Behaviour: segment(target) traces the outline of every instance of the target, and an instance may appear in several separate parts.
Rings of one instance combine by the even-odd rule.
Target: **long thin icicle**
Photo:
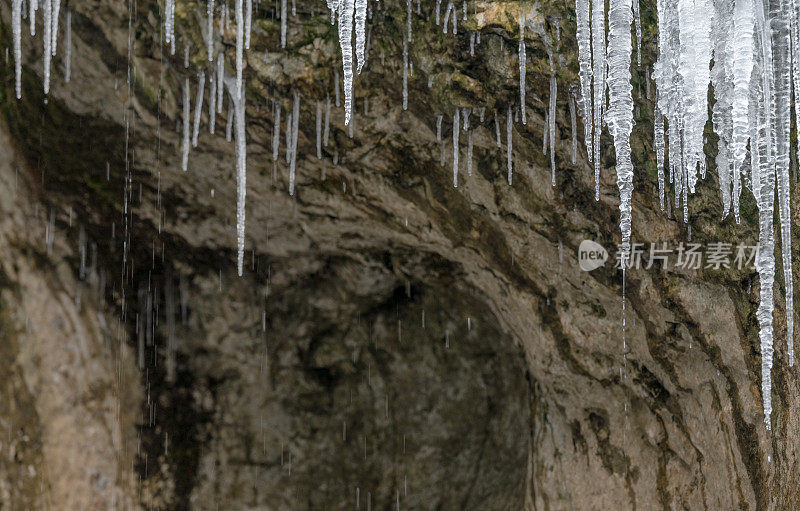
[[[365,63],[366,29],[367,7],[367,0],[355,0],[354,8],[355,14],[356,50],[357,64],[357,73],[360,74]]]
[[[507,116],[506,132],[507,138],[507,181],[510,187],[512,184],[513,171],[512,150],[512,130],[513,116],[511,106],[508,107]],[[499,130],[498,132],[498,142],[499,140]]]
[[[526,119],[526,60],[525,27],[525,15],[524,11],[520,11],[519,28],[519,47],[518,51],[519,63],[519,82],[520,92],[521,120],[523,125],[527,124]]]
[[[299,119],[299,93],[295,92],[292,115],[291,136],[290,142],[291,146],[290,171],[289,182],[289,194],[294,196],[296,164],[297,148]]]
[[[190,84],[188,76],[184,81],[183,96],[183,117],[182,121],[183,125],[182,156],[181,168],[183,172],[187,171],[188,165],[188,159],[190,147],[190,125],[191,121],[190,114]]]
[[[198,75],[198,85],[195,108],[194,117],[192,137],[192,147],[197,147],[198,143],[199,128],[201,119],[204,92],[205,78],[205,72],[201,70]]]
[[[207,57],[209,62],[213,61],[213,48],[214,46],[213,27],[215,0],[207,0]]]
[[[15,87],[17,100],[21,98],[21,67],[22,63],[21,40],[21,35],[22,31],[21,20],[22,0],[12,0],[12,27],[15,65]]]
[[[460,123],[460,109],[456,106],[453,118],[453,186],[458,187],[458,177],[459,155],[459,145]]]
[[[609,90],[610,106],[607,116],[608,125],[614,140],[616,160],[617,183],[620,195],[620,226],[622,237],[620,249],[623,255],[623,261],[627,259],[630,247],[631,227],[631,202],[633,186],[633,168],[631,159],[630,136],[633,124],[633,105],[630,69],[631,59],[631,25],[632,21],[631,0],[611,0],[609,6],[608,82]]]
[[[793,335],[793,292],[791,242],[790,185],[789,171],[790,161],[791,90],[791,69],[789,11],[786,0],[775,0],[770,3],[770,23],[772,36],[774,84],[773,118],[775,125],[775,161],[776,183],[781,240],[781,252],[784,277],[788,359],[790,367],[794,365]]]
[[[352,112],[353,80],[353,50],[351,41],[352,39],[353,21],[355,6],[355,0],[340,0],[338,27],[339,38],[342,56],[343,75],[345,102],[344,100],[345,118],[345,125],[349,124],[351,118]]]
[[[595,1],[592,5],[592,46],[594,90],[593,107],[593,141],[592,146],[594,153],[592,159],[594,163],[595,177],[595,200],[599,200],[600,160],[600,136],[602,131],[606,92],[606,53],[605,30],[605,7],[603,1]]]
[[[237,31],[236,32],[236,47],[235,51],[236,67],[236,88],[235,92],[237,101],[243,94],[243,56],[244,34],[243,0],[236,0],[236,13],[235,11]]]

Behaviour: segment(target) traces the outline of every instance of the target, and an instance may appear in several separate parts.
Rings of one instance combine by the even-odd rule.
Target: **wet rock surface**
[[[234,147],[224,139],[228,100],[211,136],[206,110],[186,174],[180,171],[181,85],[190,76],[194,103],[197,67],[208,66],[201,31],[205,2],[177,2],[179,46],[173,57],[159,41],[159,6],[153,2],[72,2],[73,57],[71,82],[63,81],[63,52],[54,61],[51,94],[43,101],[41,39],[24,37],[23,99],[13,98],[13,62],[2,67],[0,148],[0,304],[0,500],[11,509],[396,509],[489,509],[791,509],[796,506],[797,380],[787,362],[784,335],[778,325],[771,434],[762,424],[756,318],[758,283],[753,267],[687,270],[655,266],[627,271],[624,331],[621,273],[609,264],[590,273],[579,270],[576,250],[582,240],[593,239],[611,251],[619,237],[613,149],[605,138],[600,200],[595,203],[593,176],[581,145],[574,165],[567,97],[577,71],[572,3],[472,2],[457,35],[445,35],[433,22],[433,4],[414,7],[408,111],[402,111],[402,37],[406,21],[406,3],[390,1],[373,11],[369,63],[357,80],[353,138],[339,108],[332,108],[330,141],[316,158],[316,102],[334,101],[339,48],[323,2],[300,2],[290,18],[287,49],[282,51],[272,4],[257,7],[251,49],[246,55],[248,167],[245,273],[236,276]],[[657,207],[651,109],[643,68],[635,70],[633,241],[688,243],[687,225]],[[690,200],[691,241],[755,244],[754,204],[744,201],[742,224],[721,220],[713,170]],[[507,184],[505,122],[508,105],[518,106],[517,17],[526,10],[528,59],[527,124],[513,123],[514,185]],[[284,123],[277,162],[271,158],[275,101],[285,116],[295,91],[301,94],[296,194],[289,197]],[[548,52],[554,52],[559,83],[555,188],[541,143],[549,85]],[[455,107],[473,108],[474,171],[466,172],[466,134],[462,132],[459,187],[452,187],[452,119]],[[215,45],[232,73],[235,26]],[[652,62],[653,9],[645,3],[645,65]],[[10,44],[9,5],[2,4],[3,40]],[[443,114],[443,146],[436,138],[436,117]],[[470,31],[482,33],[470,57]],[[183,46],[191,44],[189,68],[184,68]],[[495,118],[502,128],[501,147],[496,144]],[[783,324],[780,298],[775,325]]]

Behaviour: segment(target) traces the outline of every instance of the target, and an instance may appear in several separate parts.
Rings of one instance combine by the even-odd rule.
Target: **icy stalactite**
[[[789,171],[790,159],[791,92],[792,94],[789,12],[787,0],[777,0],[770,3],[771,7],[769,15],[772,39],[774,96],[772,117],[775,154],[775,173],[781,241],[782,264],[784,275],[788,358],[790,367],[794,365],[793,341],[793,290],[791,244],[790,181]]]
[[[366,30],[367,8],[367,0],[355,0],[354,8],[355,22],[356,55],[357,61],[357,73],[360,74],[366,62],[365,52],[366,44]],[[410,17],[409,19],[409,32],[410,30]],[[408,40],[410,42],[410,31]]]
[[[52,13],[51,18],[52,24],[51,35],[52,39],[51,44],[51,56],[56,56],[58,44],[57,45],[58,39],[59,21],[61,0],[50,0],[52,3]]]
[[[616,160],[617,183],[620,195],[620,228],[622,235],[620,250],[624,261],[629,253],[631,230],[631,202],[633,186],[633,167],[631,157],[630,136],[633,124],[633,105],[630,69],[631,59],[631,25],[632,21],[631,0],[611,0],[609,5],[608,80],[610,106],[607,116],[607,122],[614,141]]]
[[[198,143],[198,137],[202,111],[205,80],[205,72],[201,70],[198,74],[198,84],[194,116],[192,139],[192,147],[197,147]]]
[[[250,49],[251,32],[252,24],[252,0],[246,0],[244,20],[244,45],[245,49]]]
[[[524,12],[521,12],[519,22],[519,48],[518,52],[519,62],[519,77],[521,116],[522,124],[526,125],[526,62],[525,25],[525,16]]]
[[[412,42],[412,9],[411,0],[406,0],[407,10],[407,41],[408,43]],[[363,1],[366,3],[366,0],[360,0]]]
[[[190,84],[188,76],[184,81],[183,94],[183,117],[182,121],[183,125],[182,154],[182,159],[181,168],[183,172],[187,171],[188,165],[188,159],[190,147],[190,125],[191,121],[190,114]]]
[[[661,210],[663,211],[665,207],[665,187],[664,164],[665,145],[664,134],[664,118],[656,104],[654,115],[654,147],[656,155],[656,159],[658,186]]]
[[[458,187],[458,176],[459,154],[460,117],[460,109],[456,108],[454,113],[453,122],[453,186]]]
[[[730,153],[730,143],[733,128],[732,119],[731,100],[733,89],[732,60],[732,45],[731,34],[733,22],[733,15],[732,10],[728,9],[723,10],[717,9],[712,21],[712,34],[715,34],[713,51],[714,65],[711,71],[711,78],[715,101],[712,108],[712,121],[716,131],[720,134],[718,145],[718,153],[715,160],[723,206],[722,218],[730,212],[731,199],[732,159]]]
[[[570,119],[571,127],[572,150],[571,151],[571,163],[574,165],[577,161],[577,154],[578,140],[577,136],[576,113],[575,100],[572,94],[569,94],[568,98],[569,102]]]
[[[353,50],[351,41],[352,37],[354,11],[355,9],[354,0],[341,0],[338,16],[338,32],[342,57],[342,62],[344,89],[344,93],[345,125],[349,124],[351,118],[352,112],[353,78]]]
[[[294,95],[293,110],[291,116],[292,121],[290,142],[291,148],[291,157],[289,163],[290,167],[289,184],[289,194],[294,196],[297,152],[298,133],[299,123],[299,93],[295,92]]]
[[[287,39],[287,23],[288,19],[287,0],[281,0],[280,21],[280,34],[281,48],[285,48]]]
[[[236,7],[235,11],[236,21],[236,41],[235,54],[236,76],[236,86],[234,91],[236,95],[237,100],[241,98],[244,94],[243,87],[243,67],[244,25],[243,4],[243,0],[236,0]]]
[[[592,159],[594,163],[595,177],[595,200],[599,200],[600,154],[600,136],[602,131],[606,94],[606,78],[607,68],[606,57],[605,14],[604,1],[595,1],[592,5],[592,28],[591,32],[592,40],[593,75],[593,110],[592,114],[593,124],[593,139],[592,148],[594,152]]]
[[[164,16],[165,20],[164,37],[166,43],[170,44],[171,53],[174,54],[175,43],[174,28],[175,0],[165,0],[165,11]],[[49,3],[49,0],[45,0],[45,4]]]
[[[642,32],[641,27],[640,0],[632,0],[633,4],[635,26],[636,38],[636,43],[637,65],[641,66],[641,46]]]
[[[273,161],[277,161],[278,157],[280,137],[281,113],[281,104],[276,101],[275,108],[273,127],[272,148],[272,157]]]
[[[12,0],[12,27],[15,65],[15,89],[17,99],[21,98],[21,74],[22,64],[21,37],[22,29],[21,20],[22,0]]]
[[[402,108],[404,111],[408,109],[408,41],[403,40],[403,51],[402,88]]]
[[[324,123],[323,138],[323,144],[326,148],[328,145],[330,129],[330,123],[331,103],[330,96],[326,96],[325,117]]]
[[[513,116],[511,106],[508,107],[507,116],[506,132],[507,138],[507,180],[509,185],[512,185],[513,169],[513,165],[512,154],[513,150],[512,145],[512,130]]]
[[[472,176],[473,156],[473,129],[468,132],[468,137],[467,160],[467,172],[468,176]]]
[[[549,129],[550,124],[550,120],[549,106],[548,109],[545,113],[544,121],[542,131],[542,154],[546,155],[548,151]]]
[[[43,83],[45,95],[49,95],[51,58],[52,58],[51,48],[52,38],[52,9],[51,0],[44,0],[43,11],[43,18],[44,32],[43,36],[44,42],[44,53],[43,57],[44,65],[44,76]]]
[[[320,159],[322,158],[322,110],[323,112],[322,102],[318,100],[316,104],[315,132],[316,134],[316,150],[317,158]]]
[[[64,74],[66,83],[69,83],[71,79],[71,68],[72,46],[71,12],[68,8],[66,15],[65,38],[65,67]]]
[[[750,83],[753,66],[753,53],[755,16],[753,0],[740,0],[735,3],[733,24],[734,28],[733,41],[733,72],[734,88],[732,102],[733,137],[731,141],[731,156],[733,161],[732,182],[733,188],[732,195],[733,212],[738,223],[739,219],[739,202],[741,186],[741,167],[744,161],[749,134],[749,107]]]
[[[208,113],[209,125],[209,133],[213,135],[215,130],[216,114],[216,89],[217,85],[216,76],[212,75],[209,75],[209,82],[210,86],[209,93],[209,109]]]
[[[551,68],[550,85],[549,111],[548,115],[549,119],[549,138],[550,150],[551,176],[552,186],[556,186],[555,172],[556,168],[555,161],[556,122],[557,90],[557,80]]]
[[[35,14],[38,7],[38,0],[28,0],[29,13],[30,33],[31,37],[35,35],[36,18]]]
[[[233,107],[235,114],[235,121],[236,125],[235,129],[237,192],[237,244],[238,252],[237,267],[239,276],[242,275],[244,251],[245,223],[246,179],[246,134],[245,111],[245,95],[241,94],[238,99],[233,99],[234,95],[231,95]]]
[[[218,114],[222,114],[223,100],[224,88],[225,74],[224,59],[223,55],[217,55],[217,68],[216,72],[217,86],[217,96],[216,105]]]
[[[215,0],[207,0],[207,25],[206,29],[207,33],[207,57],[209,62],[213,61],[213,26],[214,14]]]

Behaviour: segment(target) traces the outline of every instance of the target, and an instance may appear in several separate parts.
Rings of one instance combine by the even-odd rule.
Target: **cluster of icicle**
[[[787,336],[789,364],[793,366],[793,290],[791,266],[789,180],[792,90],[796,106],[800,97],[800,5],[791,0],[657,0],[658,58],[651,73],[656,86],[654,139],[661,209],[665,207],[666,180],[673,184],[675,206],[683,205],[684,221],[688,221],[687,196],[695,191],[697,180],[706,174],[704,127],[708,119],[709,85],[713,88],[712,122],[719,140],[716,164],[723,203],[722,218],[732,211],[738,223],[741,188],[750,188],[759,209],[759,249],[756,264],[760,279],[760,304],[757,312],[762,360],[762,395],[766,427],[771,428],[771,371],[773,360],[774,209],[777,194],[786,300]],[[638,11],[629,0],[611,0],[607,18],[602,1],[576,0],[580,85],[585,124],[586,148],[598,174],[599,170],[599,133],[606,122],[614,139],[621,204],[621,226],[623,243],[629,243],[632,176],[629,140],[632,110],[629,68],[632,50],[630,39],[632,11],[638,18]],[[607,47],[604,40],[606,18],[609,28]],[[795,111],[800,125],[800,109]],[[637,19],[636,32],[642,32]]]
[[[23,0],[12,0],[11,4],[13,48],[15,63],[15,89],[17,99],[21,98],[22,54],[22,19],[27,16],[30,26],[30,36],[36,36],[36,15],[41,6],[43,31],[42,36],[43,40],[44,90],[45,95],[49,94],[51,61],[57,54],[59,23],[59,15],[61,7],[61,0],[28,0],[26,12],[23,12]],[[66,26],[65,81],[69,82],[71,67],[71,16],[67,11]]]

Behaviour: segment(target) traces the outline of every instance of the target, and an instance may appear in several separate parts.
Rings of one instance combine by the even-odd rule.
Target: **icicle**
[[[330,126],[330,119],[331,105],[330,96],[326,96],[325,118],[325,122],[323,136],[323,144],[326,148],[328,146]]]
[[[548,150],[549,128],[550,123],[549,119],[550,117],[549,108],[545,113],[544,121],[542,131],[542,154],[546,155]]]
[[[28,0],[29,11],[30,33],[31,37],[35,35],[35,28],[36,24],[35,22],[36,18],[35,13],[38,8],[38,0]]]
[[[496,144],[498,148],[501,148],[501,138],[499,121],[498,114],[498,113],[495,109],[494,114],[495,136],[496,140]]]
[[[280,13],[281,21],[280,31],[281,43],[281,48],[286,48],[287,32],[287,23],[288,17],[287,4],[287,0],[281,0],[281,9]],[[340,0],[343,1],[348,1],[346,0]]]
[[[614,140],[616,160],[617,183],[620,194],[620,226],[622,237],[620,248],[624,263],[629,255],[631,230],[631,202],[633,186],[633,170],[631,158],[630,138],[633,122],[633,106],[630,68],[632,47],[631,42],[631,25],[632,21],[631,0],[611,0],[609,9],[608,80],[610,106],[607,116],[607,122]]]
[[[339,11],[339,19],[338,30],[342,56],[343,68],[344,93],[345,97],[344,105],[345,111],[345,125],[349,124],[352,112],[353,78],[353,49],[351,44],[354,12],[355,5],[354,4],[355,0],[341,0]]]
[[[658,186],[661,210],[663,211],[665,206],[664,157],[665,144],[664,137],[664,122],[663,115],[656,104],[654,114],[654,146],[656,154],[656,158],[658,182]]]
[[[205,80],[205,72],[201,70],[198,75],[198,87],[195,107],[192,140],[192,147],[197,147],[198,143],[199,128],[201,119]]]
[[[440,114],[437,115],[436,126],[436,133],[437,141],[441,142],[442,140],[442,122],[443,116]]]
[[[294,100],[293,111],[291,116],[292,120],[292,132],[291,143],[292,151],[290,164],[289,187],[289,194],[294,195],[295,179],[295,174],[297,150],[298,131],[299,123],[299,93],[295,92],[294,95]]]
[[[460,109],[456,107],[455,110],[453,120],[453,186],[458,187],[458,168],[459,152],[460,116]]]
[[[223,102],[224,82],[225,75],[224,62],[224,55],[220,53],[217,57],[217,70],[216,74],[217,82],[217,102],[216,100],[217,113],[222,113]]]
[[[44,53],[43,57],[44,63],[44,94],[49,95],[50,70],[50,66],[52,54],[51,52],[52,34],[52,19],[51,0],[45,0],[43,8],[44,23]]]
[[[441,17],[440,18],[441,10],[441,1],[443,0],[436,0],[435,9],[435,23],[438,27],[440,25]]]
[[[174,48],[174,4],[175,0],[165,0],[165,32],[164,36],[165,38],[165,42],[171,45],[171,48]],[[47,4],[49,0],[45,0],[45,4]],[[174,55],[174,50],[172,52]]]
[[[71,64],[72,48],[71,21],[71,12],[68,8],[66,16],[65,49],[65,82],[69,84],[71,77]]]
[[[507,135],[507,180],[510,187],[512,184],[512,118],[512,110],[509,105],[507,115],[507,123],[506,127]]]
[[[51,56],[56,56],[57,50],[58,33],[59,23],[60,6],[61,0],[50,0],[52,3],[52,15],[51,13],[52,22],[51,37],[52,35],[51,48]]]
[[[551,173],[552,186],[556,186],[555,171],[555,150],[556,128],[556,117],[557,95],[557,83],[555,75],[551,73],[550,82],[549,115],[549,131],[550,151]]]
[[[236,33],[236,56],[236,90],[234,91],[236,95],[236,100],[238,100],[244,95],[243,86],[243,44],[244,35],[243,0],[236,0],[236,24],[237,28]]]
[[[234,86],[238,89],[231,93],[231,100],[235,116],[236,127],[235,131],[236,143],[237,204],[237,236],[238,254],[237,267],[239,276],[242,275],[244,252],[245,222],[246,180],[246,138],[245,107],[245,95],[241,90],[238,81]]]
[[[207,0],[207,57],[209,62],[213,61],[213,43],[214,39],[213,34],[213,26],[214,12],[215,0]]]
[[[357,73],[360,74],[365,63],[366,32],[367,0],[355,0],[354,8],[355,12],[356,47],[357,67]]]
[[[570,113],[571,131],[572,142],[571,163],[575,166],[577,159],[577,138],[576,115],[575,101],[572,92],[568,96],[568,100]]]
[[[472,175],[473,148],[473,132],[471,129],[468,133],[468,140],[467,163],[467,168],[468,176]]]
[[[443,33],[446,34],[448,33],[448,24],[450,16],[453,11],[453,3],[454,2],[450,1],[447,6],[443,22]]]
[[[594,162],[595,178],[595,201],[599,200],[600,151],[600,139],[603,123],[603,115],[605,107],[606,81],[606,52],[605,29],[605,7],[603,1],[595,1],[592,5],[592,44],[594,91],[593,120],[593,140],[592,147],[595,155],[590,159]]]
[[[412,42],[412,9],[411,0],[406,0],[407,8],[407,42]]]
[[[251,32],[252,20],[252,0],[246,0],[244,23],[245,34],[244,32],[244,43],[245,49],[250,49]],[[236,30],[239,30],[238,26]]]
[[[209,93],[209,110],[208,114],[209,122],[209,133],[213,135],[215,130],[216,112],[216,90],[217,84],[216,77],[210,74],[209,79],[210,88]]]
[[[637,65],[641,67],[641,46],[642,32],[641,27],[640,4],[640,0],[632,0],[633,4],[636,39],[636,43]]]
[[[772,37],[774,84],[773,120],[774,126],[776,183],[781,240],[781,254],[784,277],[788,359],[790,367],[794,365],[793,332],[793,289],[791,241],[790,182],[789,170],[791,149],[790,144],[792,68],[790,40],[789,14],[786,1],[770,2],[770,24]]]
[[[191,120],[190,115],[190,87],[189,78],[187,77],[184,82],[183,93],[183,125],[182,160],[181,168],[183,172],[187,171],[188,165],[188,159],[190,144],[190,124]]]
[[[318,100],[316,106],[316,144],[317,158],[320,159],[322,158],[322,142],[321,138],[322,134],[322,102]]]
[[[281,112],[281,104],[278,102],[276,102],[273,127],[273,137],[272,141],[273,157],[272,155],[273,161],[277,161],[279,148],[280,134]]]
[[[518,52],[519,62],[519,80],[520,94],[521,116],[522,124],[526,125],[526,66],[526,50],[524,30],[525,28],[525,15],[524,11],[521,11],[519,21],[519,48]]]
[[[403,42],[403,59],[402,82],[402,88],[403,86],[402,94],[403,98],[402,103],[402,109],[405,111],[408,107],[408,43],[405,39]]]
[[[21,23],[22,0],[12,0],[12,27],[14,51],[15,69],[15,82],[16,98],[21,99],[21,64],[22,66],[21,37],[22,30]]]
[[[288,116],[286,121],[285,134],[285,143],[286,147],[285,158],[285,163],[290,164],[292,156],[293,138],[293,129],[294,123],[292,113],[291,111]]]
[[[744,162],[749,134],[748,131],[749,121],[748,117],[749,109],[750,80],[753,67],[753,52],[755,15],[752,0],[737,0],[734,7],[733,66],[734,89],[732,103],[732,113],[733,133],[731,143],[731,155],[733,162],[732,176],[733,186],[733,210],[736,221],[739,222],[739,204],[741,181],[741,166]]]

